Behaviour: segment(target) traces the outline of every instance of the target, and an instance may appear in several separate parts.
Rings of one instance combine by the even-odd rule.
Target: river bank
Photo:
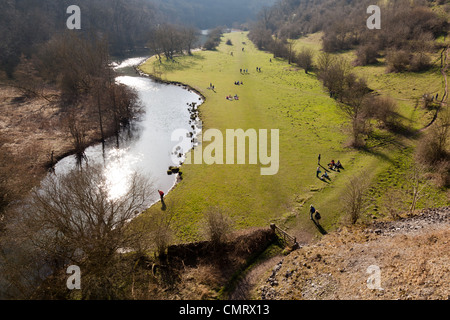
[[[189,124],[191,128],[191,137],[193,142],[197,137],[198,132],[202,128],[198,126],[201,122],[201,112],[200,107],[206,102],[206,98],[201,91],[184,83],[177,81],[171,81],[165,80],[153,74],[142,71],[140,67],[146,64],[151,59],[155,56],[151,56],[138,64],[133,65],[133,70],[141,77],[147,78],[159,84],[179,87],[189,92],[192,92],[198,96],[198,102],[187,103],[189,114]],[[188,153],[192,151],[196,144],[193,143],[192,147],[186,150],[183,150],[182,158],[179,164],[173,164],[173,167],[177,168],[176,172],[172,173],[178,177],[173,184],[165,193],[167,196],[183,179],[182,174],[183,174],[182,170],[184,162],[183,159]],[[148,208],[150,209],[161,201],[156,201]],[[170,168],[169,166],[166,174],[169,174]],[[178,151],[175,149],[174,154]]]
[[[173,85],[181,87],[194,92],[198,95],[200,96],[200,101],[201,99],[203,104],[206,100],[206,99],[205,95],[199,90],[185,83],[179,81],[169,80],[165,80],[158,76],[152,73],[146,72],[141,69],[142,66],[149,63],[150,60],[155,58],[155,56],[152,56],[147,59],[138,65],[134,67],[135,71],[141,76],[149,78],[158,83],[161,83],[169,85]],[[201,50],[193,50],[193,52],[199,51]]]
[[[56,89],[51,87],[43,89],[42,96],[29,97],[17,88],[10,86],[0,86],[0,150],[3,156],[11,160],[4,162],[5,169],[11,177],[9,181],[12,189],[17,189],[19,193],[24,193],[42,180],[52,166],[65,157],[75,154],[75,150],[68,131],[62,119],[64,115],[59,105],[60,93]],[[97,129],[92,117],[84,115],[88,128],[86,136],[86,145],[95,145],[101,141],[101,136]],[[79,110],[81,116],[85,111]]]
[[[7,157],[8,161],[3,161],[5,166],[4,171],[10,173],[9,183],[17,190],[24,194],[43,180],[52,167],[62,167],[61,173],[75,166],[74,162],[76,150],[73,145],[70,134],[64,119],[66,115],[60,105],[60,94],[57,89],[47,86],[39,96],[27,96],[21,89],[10,86],[0,86],[0,148],[3,157]],[[190,128],[191,120],[198,119],[198,106],[202,104],[204,97],[196,91],[180,84],[168,83],[174,87],[180,87],[189,94],[185,95],[172,91],[168,95],[183,96],[184,102],[170,100],[180,110],[185,109],[180,116],[186,123],[175,121],[174,127],[181,127]],[[86,113],[82,107],[77,115],[82,121],[87,130],[85,139],[86,145],[86,152],[90,157],[101,158],[105,156],[105,150],[101,145],[102,140],[96,115]],[[124,85],[131,87],[135,85],[133,79],[148,79],[155,83],[168,84],[161,81],[156,81],[141,73],[137,75],[137,67],[143,58],[130,58],[112,66],[116,70],[117,76],[116,81],[125,81]],[[157,162],[164,161],[168,164],[158,168],[160,180],[163,175],[167,177],[167,171],[170,165],[175,165],[160,159],[159,155],[168,152],[168,148],[164,148],[159,151],[153,150],[153,155],[147,154],[147,158],[158,158]],[[111,150],[116,148],[113,130],[105,129],[106,149]],[[146,87],[140,93],[141,100],[146,90],[150,93],[163,88],[151,85],[145,81],[141,81],[134,89],[141,90],[141,86]],[[169,177],[171,181],[164,182],[159,187],[167,193],[177,184],[177,179]],[[178,111],[172,109],[167,115],[159,114],[160,121],[170,121],[170,117],[178,118]],[[136,143],[132,138],[128,139],[126,131],[120,139],[125,149]],[[132,135],[139,136],[142,132],[141,119],[133,124]],[[160,145],[165,143],[153,139],[159,134],[155,133],[147,135],[147,143]],[[164,98],[160,100],[161,110],[165,111]],[[146,126],[155,127],[162,127],[150,121]],[[146,108],[146,112],[154,114],[158,111]],[[149,103],[153,98],[144,97],[145,103]],[[148,146],[141,146],[144,154]],[[168,127],[168,122],[162,126]],[[169,137],[167,145],[171,142]],[[195,102],[196,106],[192,107]]]

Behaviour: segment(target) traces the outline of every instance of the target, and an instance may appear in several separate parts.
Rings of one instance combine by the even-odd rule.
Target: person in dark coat
[[[313,220],[314,220],[314,215],[316,211],[316,210],[312,204],[310,206],[310,219]]]

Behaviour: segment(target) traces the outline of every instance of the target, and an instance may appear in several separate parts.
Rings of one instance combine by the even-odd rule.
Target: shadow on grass
[[[387,125],[387,128],[391,133],[405,137],[405,138],[416,139],[420,136],[420,130],[417,130],[399,123],[391,123]]]
[[[319,222],[318,222],[313,219],[314,220],[312,220],[318,230],[322,235],[326,235],[327,233],[327,231],[321,226]]]
[[[372,133],[366,141],[365,145],[355,149],[367,154],[372,155],[386,161],[393,163],[393,161],[389,155],[395,151],[393,150],[400,150],[405,148],[406,146],[398,137],[397,133],[402,132],[404,137],[415,138],[420,137],[420,132],[401,126],[399,126],[394,129],[398,132],[388,132],[390,133],[382,132]],[[392,152],[389,151],[391,148]]]
[[[205,60],[205,57],[201,55],[195,54],[193,55],[178,56],[171,60],[163,59],[161,63],[157,65],[162,68],[166,72],[180,71],[183,70],[190,68],[193,66],[197,65],[200,61]]]
[[[393,159],[392,159],[386,154],[378,150],[377,150],[373,147],[365,147],[367,146],[359,148],[359,150],[362,152],[376,157],[388,162],[393,163],[394,163]]]
[[[325,183],[330,184],[330,182],[326,180],[325,176],[324,178],[318,177],[316,178],[318,179]],[[328,180],[331,180],[329,177]]]

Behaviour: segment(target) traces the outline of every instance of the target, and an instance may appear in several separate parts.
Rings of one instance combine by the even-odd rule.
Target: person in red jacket
[[[160,190],[158,190],[158,191],[160,195],[161,201],[164,201],[164,192]]]

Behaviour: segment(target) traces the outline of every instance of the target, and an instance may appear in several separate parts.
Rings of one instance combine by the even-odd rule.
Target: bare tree
[[[291,63],[296,61],[294,60],[298,57],[295,57],[294,46],[295,42],[293,40],[287,39],[286,41],[286,45],[288,52],[288,64],[292,64]]]
[[[192,50],[196,44],[198,40],[199,33],[197,29],[193,27],[184,27],[181,32],[183,36],[185,49],[186,50],[188,55],[192,55]]]
[[[83,159],[85,159],[85,150],[88,146],[87,137],[87,128],[86,124],[82,122],[82,120],[77,117],[72,110],[68,115],[63,121],[64,125],[67,129],[72,141],[72,145],[74,149],[75,155],[77,159],[77,164],[81,165]]]
[[[323,83],[330,93],[330,96],[342,100],[342,95],[346,87],[346,83],[351,75],[351,67],[347,60],[343,58],[334,58],[328,54],[322,54],[319,60],[319,78]]]
[[[296,59],[296,63],[302,68],[303,68],[306,74],[312,69],[313,65],[313,57],[314,55],[312,50],[307,48],[303,48],[297,55]]]
[[[408,211],[408,207],[405,193],[403,189],[391,188],[386,191],[386,192],[383,196],[382,208],[382,212],[386,214],[394,220],[397,220],[401,218],[401,214]]]
[[[417,150],[417,159],[419,162],[431,167],[438,165],[441,161],[449,162],[450,151],[449,153],[450,128],[450,111],[444,107],[441,112],[439,117],[431,127],[427,129],[426,133],[419,143]]]
[[[170,244],[172,240],[173,236],[172,224],[174,216],[174,212],[169,212],[165,211],[158,212],[152,215],[151,222],[147,227],[150,239],[149,243],[153,245],[156,250],[155,252],[162,261],[166,256],[166,251]],[[170,206],[173,207],[172,203]]]
[[[204,232],[207,238],[214,246],[218,246],[224,243],[232,229],[232,222],[230,218],[225,214],[221,208],[217,207],[212,207],[207,210],[205,215]]]
[[[319,71],[319,76],[320,78],[320,74],[324,73],[325,74],[333,64],[335,61],[335,57],[331,54],[327,52],[323,52],[319,54],[317,61],[317,68]]]
[[[396,126],[398,122],[397,106],[396,101],[389,97],[379,96],[369,97],[366,101],[367,105],[367,113],[372,117],[378,120],[384,127],[388,128]]]
[[[338,106],[341,110],[351,122],[352,130],[352,145],[355,147],[362,147],[361,134],[366,133],[368,116],[367,109],[367,99],[369,91],[365,82],[363,79],[359,79],[351,74],[344,79],[345,83],[341,95],[341,101]]]
[[[74,264],[83,269],[83,277],[90,285],[83,287],[81,293],[84,298],[104,299],[116,296],[119,284],[111,280],[119,258],[118,253],[121,249],[126,249],[136,247],[136,243],[141,241],[142,234],[128,231],[128,223],[148,205],[149,194],[154,192],[148,180],[135,173],[126,184],[123,194],[117,197],[110,194],[110,187],[104,177],[100,166],[89,166],[81,170],[77,170],[61,176],[51,175],[42,183],[41,188],[34,190],[31,197],[20,209],[20,214],[9,224],[11,239],[27,244],[26,252],[35,257],[33,264],[34,272],[45,267],[53,272],[60,272],[62,264]],[[22,267],[26,269],[30,263]]]
[[[409,214],[413,214],[416,209],[417,205],[420,200],[424,195],[423,191],[427,187],[428,183],[424,176],[425,168],[421,165],[414,163],[410,168],[410,169],[407,173],[406,178],[408,191],[411,196],[411,204],[408,210]]]
[[[367,210],[367,190],[370,182],[366,180],[364,175],[360,175],[354,177],[350,179],[346,185],[344,194],[342,199],[343,203],[343,208],[348,217],[351,224],[355,224],[361,217],[363,213]]]

